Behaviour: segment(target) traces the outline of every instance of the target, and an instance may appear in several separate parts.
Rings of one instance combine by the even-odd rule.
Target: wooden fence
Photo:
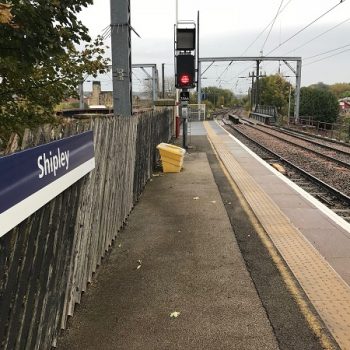
[[[171,109],[144,113],[130,118],[95,116],[90,119],[74,119],[64,125],[54,127],[46,126],[34,132],[27,130],[20,144],[17,137],[12,138],[12,142],[7,152],[28,148],[57,139],[92,129],[94,133],[96,168],[90,173],[43,207],[0,239],[0,348],[9,349],[48,349],[55,344],[59,331],[66,326],[67,317],[73,315],[75,304],[80,302],[81,294],[87,287],[102,258],[111,245],[150,177],[157,158],[156,144],[169,141],[173,130]]]

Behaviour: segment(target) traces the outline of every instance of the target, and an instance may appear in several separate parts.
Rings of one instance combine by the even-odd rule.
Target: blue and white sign
[[[95,168],[94,147],[92,130],[84,133],[56,141],[0,158],[0,237],[5,234],[77,181]]]

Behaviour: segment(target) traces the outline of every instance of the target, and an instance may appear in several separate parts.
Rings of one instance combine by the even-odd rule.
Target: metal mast
[[[114,116],[119,115],[127,117],[132,116],[132,84],[131,79],[132,75],[131,66],[131,35],[130,12],[130,0],[110,0],[111,12],[111,35],[112,57],[113,92],[113,96]]]

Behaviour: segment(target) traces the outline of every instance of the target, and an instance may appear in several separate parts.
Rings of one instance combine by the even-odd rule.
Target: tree
[[[277,75],[272,75],[259,79],[260,102],[259,104],[263,105],[276,106],[279,113],[287,114],[288,103],[291,84],[287,81],[280,75],[276,74]]]
[[[237,99],[234,95],[232,91],[228,89],[224,89],[215,87],[206,87],[202,89],[202,99],[203,103],[210,102],[213,107],[215,108],[222,105],[227,106],[229,107],[234,105],[237,103]]]
[[[310,85],[309,87],[312,88],[325,91],[329,91],[330,89],[330,85],[328,85],[322,82],[318,82],[318,83]]]
[[[300,115],[307,116],[314,116],[318,120],[331,123],[337,119],[339,112],[339,106],[338,101],[335,95],[331,92],[326,90],[318,89],[314,87],[301,87],[300,102]]]
[[[11,27],[16,27],[16,26],[13,22],[13,15],[11,12],[12,6],[13,5],[9,4],[0,3],[0,24],[7,25]]]
[[[106,71],[108,60],[103,58],[104,48],[102,39],[98,38],[92,42],[88,34],[88,29],[78,20],[76,15],[86,6],[92,3],[92,0],[36,0],[29,1],[15,0],[12,5],[8,3],[2,4],[11,13],[0,27],[0,132],[4,134],[10,130],[20,131],[26,126],[31,126],[51,118],[53,114],[54,107],[65,98],[77,95],[76,88],[86,75],[95,75]],[[82,51],[76,50],[76,44],[87,43]]]
[[[336,83],[334,84],[329,86],[331,93],[332,91],[339,100],[339,98],[350,97],[350,83]]]

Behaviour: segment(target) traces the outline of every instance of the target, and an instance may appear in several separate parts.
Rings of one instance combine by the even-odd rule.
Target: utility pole
[[[165,64],[163,62],[162,64],[162,97],[164,100],[165,96],[165,83],[164,68]]]
[[[113,92],[113,98],[114,116],[118,115],[128,117],[132,115],[132,88],[131,45],[131,36],[130,13],[130,0],[110,0],[111,12],[111,35],[112,57]]]
[[[84,109],[84,95],[83,84],[84,82],[82,81],[79,85],[79,109]]]
[[[289,88],[289,92],[288,107],[288,122],[287,122],[289,126],[290,118],[291,102],[291,95],[292,85],[290,85]]]
[[[255,88],[254,83],[254,79],[256,76],[254,70],[253,72],[249,73],[249,77],[253,78],[252,79],[251,86],[251,92],[250,96],[251,104],[251,109],[253,110],[254,103],[255,101],[254,94]]]
[[[300,95],[301,77],[301,68],[302,64],[301,60],[297,62],[296,81],[295,99],[294,114],[295,123],[297,124],[299,121],[299,117],[300,99]]]
[[[256,63],[256,90],[255,105],[258,106],[260,101],[259,102],[260,98],[259,84],[260,70],[260,65],[261,61],[259,60],[257,60]]]
[[[200,79],[201,81],[200,73],[199,54],[200,54],[199,49],[199,40],[200,20],[200,13],[201,12],[197,11],[197,63],[196,61],[197,69],[197,94],[198,114],[198,120],[201,120],[201,105],[200,86]],[[203,118],[204,121],[205,116],[205,112]]]

